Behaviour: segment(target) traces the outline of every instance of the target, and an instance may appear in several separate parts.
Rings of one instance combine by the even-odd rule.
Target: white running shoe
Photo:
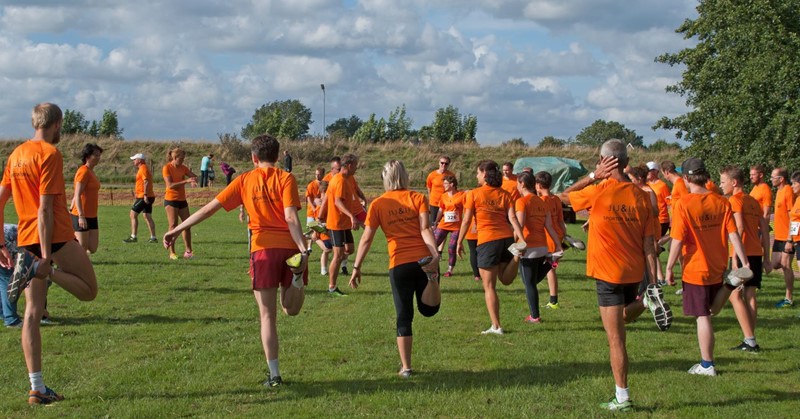
[[[737,269],[730,271],[726,278],[725,283],[734,287],[738,287],[742,285],[752,278],[753,274],[752,270],[746,267],[742,267]]]
[[[491,335],[489,334],[498,335],[503,335],[504,333],[502,328],[496,328],[492,325],[490,328],[481,332],[482,335]]]
[[[564,239],[570,246],[579,250],[585,250],[586,246],[584,242],[582,240],[576,239],[572,237],[569,235],[565,235]]]
[[[703,366],[699,363],[692,366],[688,371],[688,373],[693,375],[712,376],[716,376],[717,374],[713,365],[707,368],[701,367]]]
[[[508,247],[508,251],[514,256],[519,257],[521,257],[527,248],[527,244],[523,241],[524,242],[517,242],[513,244]]]

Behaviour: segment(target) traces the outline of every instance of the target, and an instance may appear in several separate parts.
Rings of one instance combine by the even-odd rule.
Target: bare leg
[[[413,336],[401,336],[397,338],[397,343],[402,366],[402,369],[411,369],[411,360],[412,350]]]
[[[714,342],[714,332],[710,316],[699,316],[696,320],[698,341],[702,360],[709,361],[713,361]]]
[[[337,281],[339,273],[339,267],[341,263],[345,256],[345,247],[339,247],[333,246],[333,256],[330,263],[328,272],[329,278],[329,289],[333,289],[337,287]]]
[[[498,272],[500,272],[500,282],[504,285],[508,286],[512,283],[518,274],[520,259],[515,256],[510,263],[498,265]]]
[[[191,253],[193,252],[191,230],[192,229],[188,228],[182,232],[182,237],[185,244],[185,248],[187,252]],[[182,221],[186,220],[190,216],[189,207],[178,210],[178,215]]]
[[[96,296],[98,291],[96,277],[91,262],[82,247],[76,241],[70,241],[65,243],[63,247],[56,252],[52,256],[53,261],[58,265],[58,269],[53,270],[50,279],[71,294],[83,301],[92,301]]]
[[[710,308],[711,314],[713,316],[717,315],[722,309],[727,301],[728,301],[732,291],[727,285],[723,284],[715,296]]]
[[[558,283],[556,271],[552,268],[547,274],[547,280],[549,291],[549,297],[556,297],[558,294]]]
[[[281,287],[281,303],[284,313],[290,316],[295,316],[300,312],[304,302],[304,296],[305,298],[304,290],[291,285],[287,288]]]
[[[751,311],[751,307],[748,301],[745,301],[748,289],[754,289],[754,287],[748,287],[740,291],[740,289],[734,290],[729,297],[729,301],[730,301],[735,313],[744,337],[749,337],[754,336],[754,317],[755,317]]]
[[[637,318],[644,312],[645,308],[643,303],[641,299],[636,300],[624,307],[623,314],[623,319],[625,323],[629,323]]]
[[[479,268],[485,295],[485,301],[492,325],[496,329],[501,328],[500,321],[500,306],[499,299],[496,292],[496,284],[499,268],[497,265],[489,269]]]
[[[177,227],[179,218],[178,214],[178,210],[174,207],[168,205],[164,207],[167,216],[168,226],[168,230],[172,230],[173,228]],[[175,255],[176,253],[174,241],[169,247],[169,251],[170,255]]]
[[[421,301],[425,304],[431,306],[438,306],[441,302],[441,292],[439,283],[435,281],[428,281],[427,285],[424,290],[421,296]]]
[[[277,293],[277,288],[271,288],[269,289],[260,289],[254,290],[254,295],[259,307],[261,336],[262,344],[267,362],[278,358],[279,347],[276,323],[276,315],[277,305],[276,301]]]
[[[87,231],[76,231],[74,233],[77,240],[80,245],[84,250],[84,251],[88,251],[89,249],[90,243],[89,232]]]
[[[47,284],[45,280],[33,279],[30,284],[25,290],[26,300],[26,307],[22,327],[21,338],[21,342],[27,368],[29,373],[37,372],[42,370],[42,344],[40,330],[40,321],[44,313],[44,307],[47,294]]]
[[[99,230],[90,230],[86,233],[88,233],[88,251],[93,254],[96,253],[99,245]]]
[[[603,326],[606,332],[609,345],[609,352],[610,362],[616,386],[623,388],[628,388],[627,377],[629,364],[626,346],[626,332],[623,317],[624,307],[621,305],[606,307],[599,307]]]
[[[782,253],[782,259],[783,273],[785,284],[786,290],[785,294],[785,298],[789,300],[793,300],[793,294],[794,274],[792,264],[793,254]]]
[[[144,213],[144,217],[150,233],[151,237],[156,237],[155,223],[154,222],[151,214],[147,213]]]
[[[132,237],[137,235],[138,229],[138,215],[139,214],[132,210],[130,211],[131,227],[131,235]]]

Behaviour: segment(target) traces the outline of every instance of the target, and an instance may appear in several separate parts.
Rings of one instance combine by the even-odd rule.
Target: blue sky
[[[649,143],[661,137],[673,141],[673,133],[649,129],[660,116],[675,116],[685,112],[684,100],[663,90],[680,79],[680,69],[653,62],[655,56],[690,46],[675,30],[685,18],[695,16],[696,1],[540,0],[409,0],[402,2],[383,0],[249,0],[173,2],[146,0],[131,2],[0,0],[0,111],[0,139],[30,136],[29,111],[36,102],[48,101],[82,112],[88,119],[99,119],[105,108],[117,111],[126,139],[161,140],[186,139],[215,140],[219,132],[239,132],[259,106],[273,100],[298,99],[313,111],[312,133],[322,132],[322,82],[326,85],[326,122],[354,114],[366,120],[373,111],[380,118],[404,103],[416,129],[430,123],[437,108],[452,105],[478,118],[478,140],[483,144],[495,144],[519,136],[532,145],[546,135],[569,139],[597,119],[615,120],[638,132]]]

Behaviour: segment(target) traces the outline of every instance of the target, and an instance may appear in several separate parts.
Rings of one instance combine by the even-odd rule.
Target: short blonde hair
[[[382,178],[385,190],[390,191],[404,189],[408,189],[409,183],[409,176],[402,162],[398,160],[390,160],[384,165],[382,173]]]
[[[45,102],[36,105],[32,111],[32,125],[34,129],[47,129],[62,120],[63,116],[61,109],[55,104]]]
[[[174,147],[167,150],[167,163],[168,163],[174,160],[177,156],[182,155],[185,157],[186,153],[185,152],[182,148],[178,147]]]

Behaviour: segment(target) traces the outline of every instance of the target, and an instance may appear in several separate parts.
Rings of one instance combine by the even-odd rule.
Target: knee
[[[418,309],[420,313],[421,314],[425,317],[431,317],[438,313],[439,309],[440,309],[440,305],[432,306],[419,302],[418,305]]]
[[[300,312],[301,311],[300,307],[283,307],[283,311],[286,315],[291,316],[297,316]]]
[[[410,320],[398,320],[397,325],[397,337],[407,337],[412,336],[412,324]]]

